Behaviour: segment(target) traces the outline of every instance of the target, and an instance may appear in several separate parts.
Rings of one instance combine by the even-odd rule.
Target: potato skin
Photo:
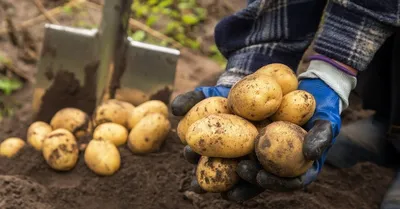
[[[61,128],[65,129],[74,134],[74,136],[78,139],[82,137],[89,136],[90,136],[93,128],[90,118],[86,113],[79,109],[75,108],[64,108],[60,110],[53,116],[53,117],[50,122],[50,124],[53,130],[59,129]]]
[[[91,170],[98,175],[107,176],[113,175],[120,168],[121,160],[120,154],[116,146],[111,142],[107,140],[91,140],[87,146],[85,150],[84,157],[85,163],[88,167]]]
[[[157,100],[150,100],[136,107],[129,117],[128,120],[128,128],[131,129],[135,127],[135,126],[142,118],[151,113],[159,113],[165,116],[166,117],[168,117],[168,108],[166,104],[161,101]]]
[[[228,96],[228,106],[233,113],[246,119],[253,121],[260,121],[265,119],[275,113],[279,106],[282,100],[282,91],[280,86],[272,77],[261,74],[253,74],[245,77],[234,85],[231,90]]]
[[[151,113],[142,118],[130,132],[128,138],[128,147],[133,153],[138,154],[144,154],[158,151],[165,139],[171,129],[171,125],[169,121],[163,114],[157,113]]]
[[[210,157],[233,158],[241,157],[251,153],[254,149],[254,141],[258,133],[257,129],[253,124],[238,116],[227,114],[213,114],[196,121],[190,126],[186,135],[186,139],[189,146],[197,153],[201,155]]]
[[[93,139],[106,140],[110,141],[111,142],[118,147],[126,143],[128,137],[128,133],[127,129],[123,126],[119,124],[113,123],[107,122],[109,123],[103,123],[96,127],[93,133]]]
[[[27,139],[28,143],[38,151],[42,151],[43,141],[45,139],[46,135],[52,131],[52,127],[48,124],[44,122],[40,121],[36,121],[30,125],[27,131]]]
[[[202,156],[199,161],[196,171],[196,175],[197,181],[202,189],[208,192],[218,193],[227,191],[233,187],[240,179],[236,171],[238,163],[237,159],[231,159],[217,158]]]
[[[95,127],[96,127],[101,124],[104,123],[110,122],[119,124],[128,128],[128,120],[129,116],[134,109],[135,109],[133,105],[127,102],[120,101],[115,99],[111,99],[103,102],[98,106],[96,108],[93,115],[93,122]]]
[[[279,63],[273,63],[275,64],[270,64],[262,67],[255,72],[255,74],[262,74],[273,77],[281,87],[282,91],[282,94],[285,95],[290,92],[296,90],[298,87],[298,80],[295,74],[292,69],[291,69],[286,65]]]
[[[255,148],[256,154],[259,161],[261,163],[265,170],[277,176],[284,177],[296,177],[303,174],[312,166],[313,162],[305,159],[302,151],[304,138],[307,132],[299,126],[290,122],[280,121],[272,123],[262,130],[257,138],[256,137]]]
[[[302,90],[296,90],[289,93],[283,97],[281,104],[279,108],[275,114],[270,117],[273,121],[287,121],[301,126],[305,124],[313,115],[316,107],[316,103],[315,99],[312,94]]]
[[[186,136],[187,131],[191,124],[200,119],[212,114],[223,113],[229,114],[231,113],[229,109],[228,108],[228,101],[226,98],[222,97],[210,97],[201,101],[191,108],[187,113],[180,121],[178,124],[177,129],[177,133],[182,143],[186,145],[187,143],[185,138]]]
[[[75,138],[73,134],[67,130],[61,128],[51,131],[46,137],[43,142],[42,152],[43,156],[47,163],[50,167],[56,170],[62,171],[66,171],[70,170],[75,167],[76,164],[79,157],[79,151],[77,143]]]
[[[15,137],[11,137],[6,139],[0,144],[0,156],[5,156],[3,157],[11,158],[15,156],[25,145],[25,141],[20,138]]]

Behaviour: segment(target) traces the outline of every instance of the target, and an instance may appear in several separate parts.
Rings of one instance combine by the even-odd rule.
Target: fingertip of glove
[[[250,160],[243,160],[241,161],[240,161],[237,167],[236,171],[240,177],[246,181],[251,183],[256,184],[257,182],[256,180],[257,174],[262,168],[260,164],[254,161]]]
[[[186,145],[183,149],[183,155],[186,160],[187,161],[192,164],[197,164],[201,156],[202,155],[200,155],[194,151],[193,151],[189,145]]]
[[[173,115],[178,116],[183,116],[196,104],[202,100],[205,99],[205,95],[200,91],[191,91],[177,96],[171,103],[171,111]]]

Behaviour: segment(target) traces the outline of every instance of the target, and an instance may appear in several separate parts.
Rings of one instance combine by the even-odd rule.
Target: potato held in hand
[[[74,134],[75,137],[79,139],[80,137],[89,136],[90,136],[93,127],[90,118],[86,113],[79,109],[75,108],[63,108],[56,113],[51,120],[50,124],[53,130],[60,129],[60,128],[65,129]]]
[[[305,91],[301,90],[297,90],[291,92],[284,96],[281,104],[279,108],[275,114],[270,118],[274,121],[287,121],[296,124],[300,126],[304,125],[313,115],[316,107],[316,102],[313,96],[309,93]]]
[[[93,121],[95,125],[96,126],[101,125],[99,124],[110,122],[119,124],[128,127],[128,120],[129,116],[134,109],[135,109],[134,106],[127,102],[120,101],[115,99],[111,99],[101,103],[100,105],[96,107],[93,118]]]
[[[238,161],[235,159],[213,158],[211,157],[202,156],[199,161],[196,171],[196,177],[199,184],[201,188],[208,192],[212,192],[215,193],[228,191],[230,189],[238,182],[240,178],[236,172],[237,164],[238,166]]]
[[[289,122],[279,121],[272,123],[262,130],[256,140],[255,150],[258,159],[263,166],[265,170],[277,176],[284,177],[296,177],[303,174],[312,166],[313,162],[305,159],[302,151],[304,138],[307,132],[299,126]]]
[[[189,146],[197,153],[201,155],[210,157],[233,158],[241,157],[251,153],[254,149],[254,141],[258,133],[257,129],[253,124],[238,116],[227,114],[213,114],[196,121],[190,126],[186,135],[186,139]]]
[[[128,147],[133,153],[138,154],[143,154],[157,151],[160,147],[166,138],[170,130],[171,126],[169,121],[163,114],[157,113],[152,113],[147,115],[138,122],[135,126],[130,132],[128,138]]]
[[[187,144],[185,137],[188,129],[193,123],[200,119],[212,114],[222,113],[226,113],[229,114],[230,112],[228,108],[228,103],[226,98],[222,97],[210,97],[201,101],[191,108],[184,117],[180,121],[177,127],[177,133],[180,139],[183,144]]]
[[[144,103],[138,106],[134,109],[129,116],[128,121],[128,128],[130,129],[134,128],[139,121],[147,115],[153,113],[157,113],[161,114],[166,117],[168,117],[168,108],[166,104],[158,100],[152,100]]]
[[[275,113],[279,106],[282,100],[282,91],[280,85],[272,77],[261,74],[253,74],[245,77],[234,85],[231,90],[228,96],[228,106],[233,113],[246,119],[253,121],[260,121],[265,119]]]
[[[91,140],[85,150],[84,158],[85,162],[89,169],[90,169],[97,174],[107,176],[112,175],[120,168],[121,160],[120,154],[116,146],[112,142],[105,140]]]
[[[52,127],[48,124],[44,122],[40,121],[39,121],[32,123],[29,127],[27,133],[27,140],[29,144],[37,150],[39,151],[42,150],[43,142],[44,138],[45,140],[46,135],[52,131]]]
[[[128,137],[128,133],[127,129],[123,126],[119,124],[113,123],[107,122],[109,123],[104,123],[97,126],[93,133],[93,139],[106,140],[107,140],[111,142],[116,146],[120,146],[126,143]]]
[[[75,137],[72,133],[65,129],[56,129],[47,135],[43,142],[42,153],[46,161],[49,166],[56,170],[63,171],[71,170],[76,164],[79,157],[79,152]]]
[[[262,74],[273,77],[281,87],[282,91],[282,94],[285,95],[290,92],[296,90],[298,87],[298,81],[296,76],[294,72],[287,66],[283,64],[277,63],[273,63],[275,64],[271,64],[264,66],[256,71],[255,74]]]
[[[12,137],[4,140],[0,145],[0,156],[2,156],[10,158],[14,157],[25,145],[25,144],[24,140],[21,139],[16,137]]]

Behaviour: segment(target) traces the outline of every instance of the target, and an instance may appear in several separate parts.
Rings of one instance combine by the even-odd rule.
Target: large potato
[[[25,141],[20,138],[15,137],[11,137],[4,140],[0,145],[0,156],[5,156],[3,157],[11,158],[15,156],[25,145]]]
[[[186,139],[189,146],[197,153],[201,155],[210,157],[233,158],[244,156],[252,152],[254,148],[254,141],[258,133],[257,129],[253,124],[238,116],[227,114],[213,114],[196,121],[190,126],[186,135]]]
[[[113,123],[107,122],[109,123],[103,123],[96,127],[93,133],[93,139],[106,140],[111,141],[114,145],[119,146],[120,146],[126,143],[128,137],[128,133],[127,129],[123,126],[119,124]]]
[[[238,182],[240,178],[236,172],[237,164],[238,166],[238,161],[235,159],[213,158],[211,157],[202,156],[199,161],[196,171],[196,175],[197,181],[202,189],[208,192],[212,192],[216,193],[228,191],[230,189]]]
[[[302,151],[304,138],[307,132],[299,126],[289,122],[279,121],[272,123],[262,130],[256,140],[255,150],[258,159],[263,166],[265,170],[277,176],[284,177],[296,177],[304,173],[312,166],[313,162],[305,159]]]
[[[275,113],[275,114],[270,117],[273,121],[286,121],[294,123],[301,126],[305,124],[313,115],[316,107],[316,102],[312,94],[302,90],[295,90],[285,95],[282,100],[281,104],[279,108]]]
[[[280,86],[272,77],[261,74],[253,74],[245,77],[234,85],[231,90],[228,96],[228,106],[233,113],[246,119],[253,121],[260,121],[265,119],[275,113],[276,110],[278,109],[282,99],[282,91]]]
[[[273,63],[275,64],[271,64],[264,66],[257,70],[255,74],[262,74],[273,77],[281,87],[282,91],[282,94],[285,95],[290,92],[296,90],[298,86],[298,81],[296,76],[292,69],[291,69],[287,66],[283,64],[277,63]]]
[[[177,129],[177,133],[180,139],[183,144],[187,144],[186,141],[185,136],[190,125],[194,123],[196,121],[209,115],[214,114],[221,113],[225,113],[229,114],[230,112],[228,108],[228,106],[227,99],[223,97],[210,97],[201,101],[191,108],[186,114],[180,121],[178,124]]]
[[[67,130],[75,135],[75,137],[79,139],[79,138],[92,135],[91,134],[92,130],[93,127],[90,118],[86,113],[79,109],[75,108],[64,108],[56,112],[56,113],[53,117],[50,122],[50,124],[53,130],[62,128]]]
[[[135,126],[130,132],[128,138],[128,147],[133,153],[138,154],[143,154],[158,151],[160,147],[165,140],[170,130],[171,126],[169,121],[164,114],[156,113],[151,113],[142,118]]]
[[[120,154],[116,146],[111,142],[107,140],[91,140],[87,146],[85,150],[84,158],[85,162],[89,169],[99,175],[107,176],[112,175],[120,168],[121,160]]]
[[[46,137],[43,142],[42,152],[43,156],[47,163],[50,167],[56,170],[63,171],[71,170],[76,164],[79,157],[79,151],[77,143],[75,138],[73,134],[67,130],[61,128],[51,131]]]
[[[128,128],[130,129],[134,128],[137,123],[144,117],[149,114],[154,113],[159,113],[165,116],[166,117],[168,117],[168,108],[166,104],[158,100],[150,100],[136,107],[129,117],[128,122]]]
[[[135,109],[133,105],[127,102],[120,101],[115,99],[111,99],[103,102],[98,106],[96,108],[93,117],[93,122],[95,126],[97,126],[103,123],[105,123],[110,122],[119,124],[128,127],[128,120],[129,116],[134,109]]]
[[[39,151],[42,149],[43,143],[44,138],[45,140],[46,135],[52,131],[52,127],[48,124],[44,122],[40,121],[36,121],[29,126],[27,133],[27,140],[29,144],[37,150]]]

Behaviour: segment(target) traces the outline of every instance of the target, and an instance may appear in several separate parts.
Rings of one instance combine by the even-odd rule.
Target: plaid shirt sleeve
[[[375,53],[391,33],[390,28],[399,24],[399,11],[400,7],[399,0],[331,0],[327,1],[319,0],[248,0],[247,7],[236,13],[221,20],[215,28],[215,41],[220,51],[228,60],[226,70],[219,79],[216,85],[231,86],[243,77],[252,73],[264,65],[272,63],[283,63],[295,70],[304,52],[314,38],[314,50],[319,53],[342,62],[359,70],[364,70]],[[315,37],[320,22],[322,16],[322,23],[319,31]]]

